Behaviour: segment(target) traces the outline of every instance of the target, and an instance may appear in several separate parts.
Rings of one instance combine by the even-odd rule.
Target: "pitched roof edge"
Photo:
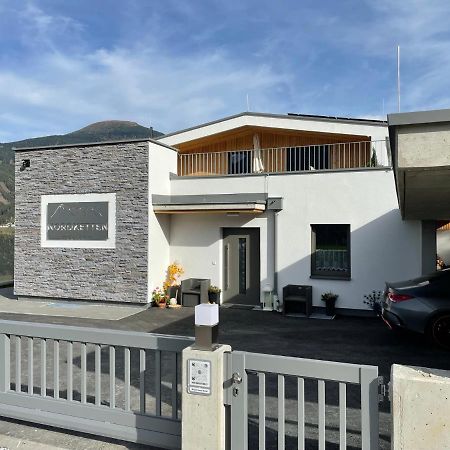
[[[293,113],[283,114],[261,113],[255,112],[244,112],[240,113],[191,127],[165,134],[155,139],[158,140],[187,132],[234,119],[245,116],[262,117],[286,119],[299,120],[306,119],[320,121],[326,121],[350,123],[355,123],[360,124],[361,122],[377,126],[387,126],[387,121],[373,119],[355,118],[351,118],[317,115],[295,114]]]

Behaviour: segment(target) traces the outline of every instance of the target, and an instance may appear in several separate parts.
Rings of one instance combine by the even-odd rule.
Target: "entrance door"
[[[253,305],[258,305],[260,301],[260,237],[258,228],[223,228],[223,267],[224,271],[223,278],[223,301],[231,303]]]

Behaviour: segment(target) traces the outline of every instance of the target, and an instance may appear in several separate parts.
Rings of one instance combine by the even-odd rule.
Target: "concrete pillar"
[[[436,270],[436,252],[437,254],[436,221],[422,221],[422,263],[422,274],[425,275],[430,273]]]
[[[225,449],[225,413],[223,384],[224,380],[224,354],[231,351],[231,347],[227,345],[220,345],[210,352],[189,347],[183,350],[182,357],[183,364],[182,401],[182,450],[220,450]],[[194,380],[189,376],[193,372],[198,375],[198,379]]]
[[[450,371],[397,365],[393,365],[391,371],[392,420],[393,424],[391,445],[392,450],[413,450],[450,449],[450,425],[449,421],[450,401]]]

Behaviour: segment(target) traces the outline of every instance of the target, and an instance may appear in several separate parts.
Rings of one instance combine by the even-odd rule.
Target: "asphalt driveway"
[[[390,367],[394,363],[446,369],[450,369],[449,353],[431,346],[420,336],[408,333],[402,334],[391,332],[379,319],[342,317],[330,321],[284,317],[277,313],[228,308],[222,308],[220,314],[220,341],[231,345],[233,349],[262,353],[372,365],[378,366],[380,374],[389,379]],[[0,315],[2,319],[55,323],[193,336],[193,309],[164,310],[152,308],[120,320],[111,321],[91,319],[5,314]],[[35,442],[43,442],[69,449],[88,448],[144,448],[136,445],[114,441],[96,440],[80,434],[67,434],[44,428],[4,420],[0,422],[0,433],[19,436],[32,435]],[[308,447],[315,448],[314,439],[317,433],[316,387],[305,385],[307,390],[306,401]],[[358,392],[349,391],[348,436],[349,448],[358,448],[359,438],[358,431],[359,427]],[[268,411],[267,439],[269,449],[276,440],[276,379],[267,379]],[[294,448],[295,434],[295,389],[286,382],[287,448]],[[389,404],[386,400],[380,407],[380,448],[390,448],[390,427]],[[333,424],[337,419],[337,390],[331,386],[327,391],[327,416]],[[254,439],[252,423],[256,426],[257,413],[255,409],[257,386],[250,385],[250,431]],[[328,448],[335,448],[337,430],[332,426],[327,432]]]

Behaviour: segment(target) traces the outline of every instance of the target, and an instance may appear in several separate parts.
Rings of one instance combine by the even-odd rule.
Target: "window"
[[[239,253],[239,294],[246,294],[247,290],[247,240],[244,236],[244,238],[238,238],[239,245],[238,243]]]
[[[287,148],[286,161],[286,171],[298,171],[321,170],[328,169],[330,168],[329,147],[328,145],[315,145],[317,146],[299,147],[293,147]]]
[[[311,272],[311,277],[338,278],[342,278],[349,279],[351,274],[350,257],[350,225],[334,224],[311,225],[312,239]]]

